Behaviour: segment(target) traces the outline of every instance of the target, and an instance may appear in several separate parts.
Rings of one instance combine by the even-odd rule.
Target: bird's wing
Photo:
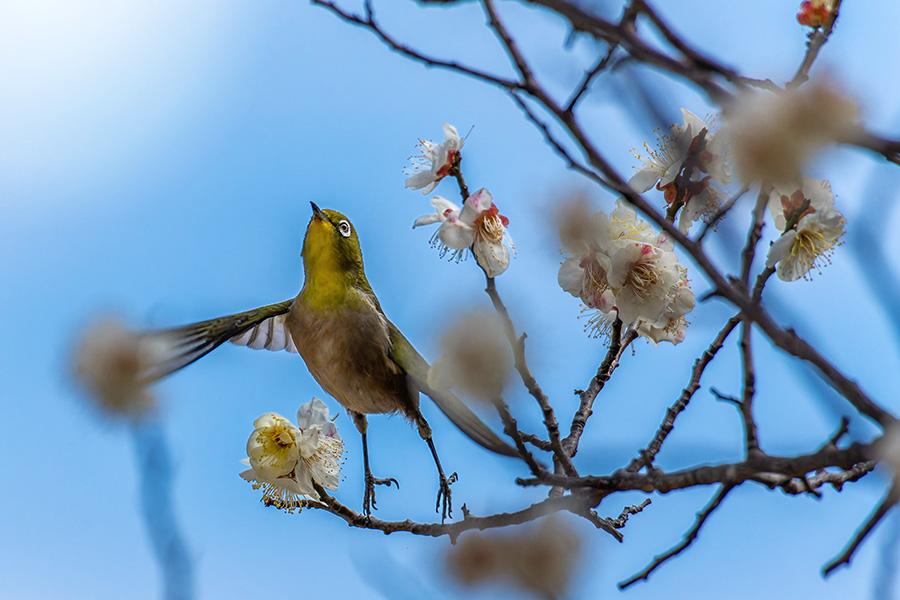
[[[144,338],[150,342],[159,341],[162,357],[141,375],[146,383],[159,379],[194,362],[227,341],[257,349],[297,351],[286,325],[285,320],[293,299],[240,313],[171,329],[143,333]]]
[[[390,336],[389,355],[405,372],[419,390],[431,398],[442,412],[468,437],[485,448],[499,454],[516,457],[520,456],[517,450],[507,444],[498,436],[452,392],[432,389],[427,382],[430,366],[396,327],[388,321]]]

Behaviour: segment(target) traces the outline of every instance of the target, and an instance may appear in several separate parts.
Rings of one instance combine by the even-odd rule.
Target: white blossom
[[[513,245],[507,231],[508,219],[500,214],[488,190],[483,188],[467,197],[462,209],[443,197],[435,196],[430,202],[437,212],[417,218],[412,227],[436,223],[442,223],[432,239],[433,243],[441,247],[441,257],[449,251],[454,259],[459,260],[465,255],[465,250],[471,248],[479,264],[485,271],[489,277],[495,277],[505,271],[508,266],[510,258],[510,249]]]
[[[319,496],[314,487],[313,481],[326,489],[334,490],[338,487],[343,449],[343,442],[324,402],[314,397],[310,402],[303,404],[298,411],[296,427],[286,418],[276,413],[266,413],[254,421],[254,430],[247,443],[248,459],[242,461],[251,468],[240,473],[242,478],[254,483],[254,489],[263,489],[263,500],[288,509],[294,508],[297,503],[307,500],[319,500]]]
[[[806,276],[815,267],[820,268],[829,262],[831,253],[843,234],[845,219],[840,212],[832,208],[826,208],[803,216],[794,228],[789,230],[771,244],[767,259],[767,266],[777,265],[776,272],[779,278],[785,281],[793,281]]]
[[[423,194],[429,194],[444,177],[448,174],[465,142],[465,138],[460,138],[455,127],[445,122],[443,126],[445,141],[440,144],[425,140],[419,141],[420,155],[409,158],[413,164],[413,173],[405,180],[405,187],[412,189],[422,189]]]

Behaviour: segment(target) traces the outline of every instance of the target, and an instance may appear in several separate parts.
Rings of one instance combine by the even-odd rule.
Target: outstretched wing
[[[194,362],[227,341],[257,349],[297,351],[286,325],[285,320],[293,300],[282,302],[240,313],[171,329],[149,332],[142,335],[150,342],[159,341],[164,351],[161,359],[143,373],[141,378],[147,382],[157,380]]]
[[[442,412],[468,437],[485,448],[498,454],[516,457],[520,456],[517,450],[507,444],[498,436],[452,392],[432,389],[427,382],[430,366],[396,327],[388,321],[390,336],[389,355],[406,373],[416,388],[431,398]]]

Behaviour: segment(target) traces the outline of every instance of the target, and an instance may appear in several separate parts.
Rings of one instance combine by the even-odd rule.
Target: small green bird
[[[302,251],[305,279],[304,286],[296,298],[241,313],[148,334],[165,338],[172,352],[144,376],[147,381],[155,380],[192,363],[227,341],[257,349],[282,350],[299,353],[319,385],[346,408],[362,436],[365,479],[363,510],[368,515],[375,506],[374,485],[397,484],[396,480],[374,478],[369,468],[366,431],[368,414],[400,413],[417,426],[420,435],[427,442],[437,466],[440,482],[436,507],[445,519],[452,509],[450,487],[455,475],[448,479],[443,472],[432,438],[431,430],[419,408],[419,392],[425,393],[463,433],[488,450],[507,456],[520,456],[516,450],[504,442],[457,397],[449,391],[431,389],[427,382],[430,366],[396,327],[385,316],[365,275],[360,245],[356,230],[345,216],[333,210],[322,210],[312,202],[313,215],[307,229]]]

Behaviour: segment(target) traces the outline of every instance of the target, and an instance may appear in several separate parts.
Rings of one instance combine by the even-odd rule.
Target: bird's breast
[[[302,293],[292,305],[287,321],[289,331],[310,372],[324,390],[348,409],[365,414],[401,412],[408,415],[411,402],[418,403],[417,395],[414,401],[406,382],[406,375],[389,356],[389,331],[387,321],[371,302],[360,293],[359,307],[344,305],[323,309],[305,304]]]

